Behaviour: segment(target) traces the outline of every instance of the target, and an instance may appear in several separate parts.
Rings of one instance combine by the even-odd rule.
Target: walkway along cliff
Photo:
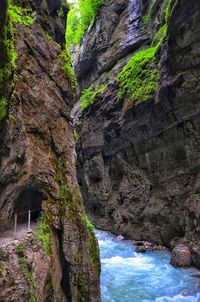
[[[136,240],[146,240],[165,245],[171,248],[181,244],[188,252],[190,258],[188,263],[200,268],[200,116],[200,89],[199,85],[200,67],[200,1],[172,0],[141,1],[137,0],[119,1],[106,0],[101,7],[95,22],[87,31],[80,46],[80,51],[75,57],[74,62],[80,88],[80,110],[75,110],[75,118],[81,117],[77,125],[79,136],[77,144],[78,162],[78,176],[87,211],[98,228],[108,230]]]
[[[59,1],[51,1],[47,0],[39,1],[12,1],[2,0],[1,4],[0,19],[0,127],[0,233],[13,226],[13,214],[25,212],[29,210],[40,209],[40,223],[37,231],[29,234],[21,241],[14,241],[11,245],[0,247],[0,301],[62,301],[73,302],[77,301],[94,302],[100,301],[99,284],[99,256],[97,244],[92,227],[84,212],[82,201],[76,178],[73,130],[69,121],[70,113],[73,104],[74,82],[71,70],[69,57],[65,49],[65,24],[68,8]]]

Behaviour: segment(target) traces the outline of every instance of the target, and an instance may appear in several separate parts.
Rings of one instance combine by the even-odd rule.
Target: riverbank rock
[[[199,244],[197,241],[195,244],[194,242],[191,246],[191,251],[192,261],[192,265],[200,269],[200,249]]]
[[[192,258],[190,250],[187,246],[183,245],[178,245],[172,250],[172,254],[170,262],[173,266],[178,267],[189,267],[192,263]]]
[[[118,235],[116,239],[120,241],[123,241],[124,240],[124,236],[120,235]]]
[[[136,241],[135,240],[134,245],[136,245],[136,252],[138,253],[142,253],[146,252],[151,251],[166,250],[166,247],[152,243],[145,241]]]

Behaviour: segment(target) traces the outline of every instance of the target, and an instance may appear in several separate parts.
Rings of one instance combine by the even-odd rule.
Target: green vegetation
[[[161,27],[160,28],[154,36],[153,38],[152,45],[153,46],[157,46],[157,48],[162,44],[163,40],[166,36],[167,32],[167,25],[165,24]]]
[[[75,91],[76,87],[77,87],[77,83],[76,78],[72,65],[72,59],[70,54],[67,48],[67,46],[66,45],[66,49],[62,51],[60,57],[62,57],[63,58],[65,63],[64,64],[64,71],[67,79],[68,78],[70,80],[72,89]]]
[[[95,235],[94,228],[95,228],[92,222],[90,221],[85,213],[79,213],[79,217],[81,218],[82,223],[86,226],[89,240],[89,254],[90,260],[89,258],[91,265],[95,266],[98,272],[100,269],[100,256],[98,247]]]
[[[27,259],[25,256],[19,256],[19,263],[21,268],[23,272],[24,277],[29,286],[30,291],[30,295],[29,302],[37,302],[37,298],[35,297],[36,279],[34,275],[30,272]]]
[[[8,102],[6,98],[1,98],[0,101],[0,120],[4,119],[6,117],[7,111]]]
[[[94,103],[97,97],[101,96],[102,92],[107,88],[107,84],[103,84],[94,88],[90,87],[86,89],[84,89],[82,93],[81,98],[80,108],[83,110],[88,107]]]
[[[94,227],[93,223],[89,220],[87,216],[85,216],[85,221],[84,221],[86,226],[89,231],[94,233]]]
[[[34,288],[36,287],[36,282],[35,278],[34,278],[29,270],[27,259],[25,256],[19,256],[19,263],[23,271],[23,272],[25,279],[30,286]]]
[[[89,240],[89,251],[90,261],[91,265],[95,267],[97,271],[100,271],[100,266],[101,268],[100,261],[100,256],[98,247],[95,235],[93,228],[94,228],[92,224],[92,230],[90,225],[88,230]]]
[[[83,222],[86,227],[88,231],[94,235],[94,228],[95,228],[93,224],[89,219],[85,213],[79,213],[79,215],[81,219],[82,223]]]
[[[52,252],[51,247],[51,237],[49,228],[47,215],[43,212],[42,213],[40,218],[40,222],[37,229],[36,235],[38,240],[40,240],[43,244],[44,250],[47,255],[51,256]]]
[[[200,198],[200,194],[193,194],[189,197],[193,200],[199,200]]]
[[[85,237],[89,239],[88,248],[89,246],[90,263],[99,271],[100,267],[99,253],[98,246],[96,240],[94,231],[94,227],[90,220],[87,217],[82,207],[82,198],[80,190],[78,188],[73,194],[70,190],[67,185],[67,170],[66,161],[65,157],[61,157],[60,160],[53,162],[53,164],[56,174],[56,179],[59,185],[61,190],[59,203],[55,203],[53,200],[49,199],[48,203],[50,203],[55,207],[57,207],[59,214],[78,225],[80,230],[82,229],[84,235],[87,231],[87,237]],[[82,255],[79,250],[76,261],[82,263]],[[53,219],[48,212],[48,216],[51,220]],[[82,288],[80,291],[81,293],[83,289],[82,286],[79,284]]]
[[[4,261],[8,259],[8,255],[6,251],[4,249],[0,248],[0,261]]]
[[[8,84],[11,80],[13,73],[13,72],[16,67],[16,63],[17,55],[15,49],[14,37],[13,32],[13,26],[8,14],[7,22],[4,26],[1,41],[3,48],[2,50],[3,54],[3,61],[0,70],[0,121],[6,117],[7,111],[8,102],[6,98],[4,96],[6,92]]]
[[[4,61],[0,69],[0,121],[6,117],[7,113],[8,102],[6,98],[4,97],[7,91],[7,87],[12,79],[16,66],[17,54],[15,50],[15,46],[14,33],[13,24],[16,23],[20,24],[23,26],[28,26],[32,24],[34,20],[34,16],[30,12],[30,10],[13,5],[11,0],[8,3],[8,7],[6,24],[4,25],[2,37],[1,37],[3,44]]]
[[[30,26],[34,21],[34,13],[33,15],[32,10],[27,9],[11,4],[11,1],[9,4],[9,8],[8,12],[10,17],[11,22],[14,22],[20,24],[25,27],[28,26]]]
[[[164,12],[164,17],[165,23],[168,23],[170,16],[171,11],[173,2],[175,1],[173,0],[166,0],[166,2]],[[147,12],[146,15],[142,16],[142,20],[145,26],[146,27],[147,27],[150,20],[154,17],[155,13],[155,10],[154,13],[151,7]]]
[[[79,138],[79,135],[77,130],[76,129],[73,131],[75,143],[77,143]]]
[[[163,41],[167,34],[167,28],[172,6],[173,0],[167,0],[164,12],[164,23],[159,29],[154,36],[152,42],[151,47],[138,51],[131,59],[119,74],[118,77],[119,83],[118,100],[120,100],[126,96],[130,100],[137,104],[146,100],[150,99],[154,93],[157,86],[157,82],[159,77],[159,63],[156,55]],[[154,16],[154,12],[150,9],[146,15],[142,17],[143,23],[147,26],[149,21]]]
[[[71,5],[71,9],[68,15],[67,22],[67,31],[66,38],[67,44],[68,46],[75,45],[79,44],[87,28],[92,25],[95,20],[97,14],[100,7],[103,3],[103,0],[79,0],[77,5],[75,4]]]
[[[24,247],[22,243],[20,243],[16,245],[15,248],[15,252],[16,252],[18,256],[23,257],[25,252],[25,251]]]
[[[15,252],[17,253],[18,257],[19,264],[23,274],[24,278],[28,285],[29,286],[30,294],[29,302],[37,302],[37,298],[35,297],[36,279],[35,277],[31,272],[29,268],[27,257],[25,255],[25,249],[22,243],[20,243],[15,246]]]
[[[151,18],[151,16],[149,12],[145,15],[143,16],[142,17],[142,21],[145,26],[146,27],[147,27],[149,22]]]
[[[172,6],[174,0],[167,0],[167,4],[165,10],[164,14],[165,12],[165,22],[168,23],[170,17]]]
[[[118,100],[120,100],[125,96],[132,101],[137,104],[143,101],[150,99],[154,91],[155,91],[159,74],[157,63],[158,63],[156,57],[157,47],[149,47],[149,48],[138,51],[131,59],[119,74],[118,77],[119,83]]]
[[[45,32],[41,27],[40,29],[45,35],[50,42],[54,43],[54,44],[60,51],[60,55],[55,59],[57,60],[61,58],[64,60],[64,64],[63,69],[65,73],[65,77],[70,80],[71,84],[72,90],[75,91],[77,86],[77,82],[76,78],[72,65],[72,60],[71,55],[65,42],[65,48],[63,51],[61,48],[60,44],[59,44],[54,40],[52,36],[50,36],[48,32]]]

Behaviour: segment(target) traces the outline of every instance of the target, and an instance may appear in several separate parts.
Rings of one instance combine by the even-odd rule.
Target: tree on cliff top
[[[68,15],[67,24],[67,29],[66,38],[68,46],[75,45],[79,44],[86,30],[95,20],[98,11],[103,2],[103,0],[76,0],[78,1],[74,1],[73,0],[71,4],[70,3],[71,9]]]

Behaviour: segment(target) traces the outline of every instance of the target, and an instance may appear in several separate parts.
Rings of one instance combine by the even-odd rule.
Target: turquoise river
[[[184,269],[176,269],[170,265],[170,253],[165,251],[150,252],[144,253],[136,253],[135,248],[131,241],[121,241],[117,239],[117,237],[109,233],[97,230],[96,233],[100,248],[102,269],[101,276],[101,288],[102,302],[200,302],[200,272],[194,268]]]

